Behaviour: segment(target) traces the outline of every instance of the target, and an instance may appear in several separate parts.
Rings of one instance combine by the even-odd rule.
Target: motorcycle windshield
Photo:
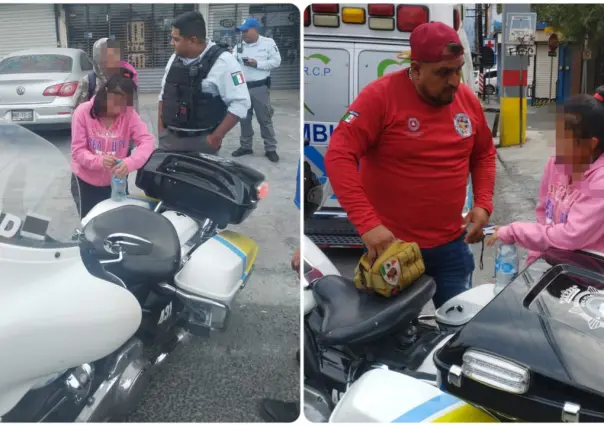
[[[0,244],[7,244],[38,248],[54,248],[77,245],[75,233],[79,226],[80,219],[72,191],[71,178],[72,174],[69,158],[69,147],[66,145],[64,152],[42,137],[18,125],[0,123]],[[73,191],[79,201],[79,190],[76,183]]]

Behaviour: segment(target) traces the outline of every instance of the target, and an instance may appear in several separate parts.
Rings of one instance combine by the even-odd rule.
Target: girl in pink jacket
[[[563,113],[557,120],[556,141],[556,155],[548,160],[540,185],[539,201],[536,210],[536,223],[515,222],[506,226],[498,227],[495,234],[486,242],[491,247],[497,239],[506,244],[516,244],[529,250],[528,265],[536,260],[540,254],[550,248],[556,248],[566,250],[588,250],[604,252],[604,154],[604,86],[601,86],[594,96],[580,95],[572,97],[564,104]]]
[[[95,205],[111,196],[111,176],[124,177],[143,166],[155,149],[155,139],[148,131],[146,125],[133,107],[133,99],[136,88],[135,84],[131,78],[116,74],[108,80],[91,100],[82,104],[75,110],[72,121],[72,168],[74,175],[72,182],[72,194],[78,206],[81,217],[85,216]],[[129,140],[136,144],[136,150],[128,157]]]

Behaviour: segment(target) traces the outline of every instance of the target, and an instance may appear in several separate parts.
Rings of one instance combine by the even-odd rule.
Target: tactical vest
[[[201,83],[207,76],[213,65],[222,53],[227,52],[224,48],[214,45],[204,54],[201,60],[186,66],[179,58],[175,58],[168,72],[164,86],[162,116],[164,126],[182,129],[201,130],[213,130],[221,123],[227,113],[227,107],[220,96],[201,92]]]

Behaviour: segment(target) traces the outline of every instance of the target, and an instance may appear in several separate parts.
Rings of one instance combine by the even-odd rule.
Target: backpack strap
[[[91,71],[88,75],[89,86],[88,87],[88,100],[89,100],[94,96],[96,87],[97,80],[96,75],[94,71]]]

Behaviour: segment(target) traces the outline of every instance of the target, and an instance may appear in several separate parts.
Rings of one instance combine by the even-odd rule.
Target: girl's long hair
[[[136,90],[136,86],[132,78],[131,72],[122,72],[121,71],[111,76],[104,85],[100,87],[96,95],[91,109],[90,110],[90,116],[94,119],[98,119],[106,115],[107,111],[107,97],[109,93],[124,94],[127,98],[127,103],[129,106],[133,106],[134,96]]]

